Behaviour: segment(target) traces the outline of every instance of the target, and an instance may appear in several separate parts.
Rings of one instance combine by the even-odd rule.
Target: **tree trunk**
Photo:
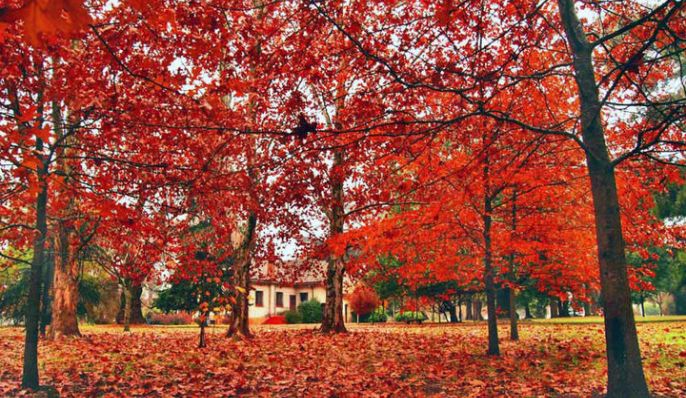
[[[458,319],[456,310],[456,306],[449,300],[444,300],[443,303],[442,307],[448,311],[449,315],[449,319],[450,323],[458,323]]]
[[[510,339],[514,341],[519,340],[518,327],[518,315],[516,311],[516,304],[515,300],[516,298],[516,294],[515,289],[511,288],[509,290],[510,296],[509,300],[510,306],[509,310],[510,324]]]
[[[519,340],[518,328],[517,321],[518,315],[516,311],[516,291],[512,284],[508,289],[509,296],[508,301],[509,305],[508,312],[510,323],[510,339],[514,341]],[[515,189],[512,194],[511,223],[512,233],[514,234],[517,228],[517,190]],[[510,256],[509,260],[509,274],[510,280],[513,284],[516,279],[516,262],[515,264],[516,254],[514,251]]]
[[[558,303],[559,308],[558,313],[559,313],[559,317],[569,317],[569,301],[567,300],[559,300]]]
[[[132,305],[132,297],[131,286],[125,285],[123,289],[123,292],[125,300],[124,311],[124,317],[123,321],[124,327],[124,332],[129,332],[130,330],[131,313]]]
[[[208,321],[203,321],[199,323],[200,329],[199,342],[198,347],[200,348],[204,348],[207,346],[206,339],[206,329],[205,331],[206,323]]]
[[[126,285],[130,286],[129,290],[131,294],[131,311],[129,321],[130,324],[145,324],[146,321],[142,313],[142,302],[141,300],[143,288],[141,284],[136,284],[132,281],[127,281]],[[120,307],[116,317],[116,322],[123,325],[125,317],[126,299],[124,289],[123,287],[120,297]]]
[[[510,287],[500,287],[496,289],[496,299],[497,307],[496,305],[498,315],[503,319],[509,319],[510,299]]]
[[[238,255],[239,264],[236,269],[235,278],[235,285],[244,290],[238,292],[236,302],[232,307],[230,326],[227,332],[227,336],[231,337],[239,334],[246,338],[253,338],[249,326],[249,293],[251,288],[250,283],[250,272],[252,248],[254,247],[255,231],[257,223],[257,214],[251,211]]]
[[[648,397],[649,393],[643,370],[640,351],[633,312],[631,306],[630,289],[628,281],[625,253],[625,244],[623,236],[614,167],[610,160],[601,119],[601,107],[598,88],[595,78],[593,62],[593,48],[588,41],[578,17],[572,0],[558,0],[559,13],[573,56],[574,73],[579,92],[581,112],[581,123],[583,142],[586,147],[586,155],[594,206],[598,253],[600,264],[601,293],[603,298],[608,374],[607,397]]]
[[[486,156],[484,160],[483,175],[484,190],[483,217],[483,233],[484,255],[483,259],[484,265],[484,276],[487,301],[488,325],[488,355],[500,355],[499,346],[497,324],[496,297],[496,290],[494,282],[494,270],[492,264],[492,243],[491,238],[492,216],[492,206],[490,194],[490,165],[488,156],[486,150]],[[486,140],[484,134],[483,145],[486,146]]]
[[[645,302],[645,298],[642,294],[640,303],[641,307],[641,311],[642,317],[644,317],[646,316],[645,312],[645,308],[644,304]]]
[[[530,303],[527,301],[525,304],[525,319],[532,319],[533,317],[530,308]]]
[[[346,332],[343,315],[343,282],[345,270],[344,258],[338,258],[334,256],[330,256],[328,262],[326,284],[326,299],[320,331],[324,333],[339,333]],[[331,183],[332,205],[330,211],[330,236],[334,236],[343,233],[344,227],[343,177],[338,169],[343,167],[343,152],[337,149],[334,153],[334,160],[332,168],[332,179]]]
[[[327,269],[326,288],[326,302],[324,306],[323,318],[320,330],[323,333],[346,333],[343,317],[343,280],[344,270],[343,265],[331,258]]]
[[[131,307],[130,324],[147,324],[146,320],[142,313],[142,296],[143,288],[142,284],[136,284],[131,287]]]
[[[27,303],[25,342],[23,364],[22,387],[25,388],[37,389],[39,385],[38,362],[38,337],[39,333],[38,326],[40,314],[41,284],[42,269],[44,262],[45,241],[47,234],[47,183],[43,181],[43,185],[38,194],[36,202],[36,229],[37,233],[33,245],[33,258],[30,271],[29,289]]]
[[[44,271],[44,275],[42,291],[40,328],[40,335],[44,338],[46,335],[47,326],[51,323],[51,296],[52,280],[54,277],[55,257],[54,248],[54,242],[50,244],[50,246],[46,254],[46,268]]]
[[[33,258],[31,263],[26,315],[25,320],[25,341],[23,361],[22,388],[38,389],[39,385],[38,360],[38,342],[42,277],[45,258],[45,244],[47,236],[47,213],[48,187],[46,167],[43,163],[43,155],[37,155],[42,159],[37,171],[40,187],[36,199],[35,209],[36,213],[36,225],[33,246]],[[41,139],[37,137],[36,152],[41,154],[43,150],[43,144]]]
[[[474,313],[474,320],[478,321],[482,321],[483,317],[481,313],[482,311],[483,304],[481,300],[482,299],[478,299],[473,301]]]
[[[58,339],[61,337],[81,336],[78,325],[77,312],[77,308],[79,296],[78,288],[79,282],[79,272],[78,265],[71,253],[70,241],[71,229],[67,227],[62,220],[58,225],[58,260],[55,269],[53,286],[52,321],[49,333],[49,339]]]
[[[551,318],[558,318],[559,316],[559,307],[558,300],[554,298],[553,297],[550,301]]]
[[[473,302],[471,298],[468,298],[465,303],[466,308],[466,312],[465,319],[468,320],[472,320],[474,319],[473,314]]]

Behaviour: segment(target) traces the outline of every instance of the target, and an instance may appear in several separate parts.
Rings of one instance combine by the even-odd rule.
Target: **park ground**
[[[122,332],[120,326],[82,326],[83,338],[41,343],[39,363],[42,383],[49,388],[33,396],[179,397],[183,396],[222,397],[235,396],[380,397],[445,396],[478,397],[574,397],[602,396],[606,380],[603,331],[598,319],[574,318],[565,322],[524,322],[520,328],[521,341],[509,342],[507,324],[500,325],[502,357],[485,356],[486,330],[484,323],[405,325],[349,325],[349,334],[328,336],[316,333],[314,325],[255,326],[255,339],[248,341],[226,339],[222,327],[209,328],[207,348],[197,349],[198,327],[135,326],[130,334]],[[686,318],[669,318],[659,322],[639,322],[638,327],[647,378],[655,395],[661,397],[686,396]],[[21,328],[5,327],[0,329],[0,397],[26,395],[19,388],[23,332]]]

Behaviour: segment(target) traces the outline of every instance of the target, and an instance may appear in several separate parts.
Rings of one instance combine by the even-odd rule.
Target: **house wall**
[[[324,286],[298,287],[281,286],[270,284],[254,284],[250,293],[250,300],[249,315],[250,319],[256,320],[283,313],[289,310],[290,296],[295,294],[296,300],[296,307],[301,304],[301,293],[307,293],[307,300],[315,299],[322,303],[326,302],[326,292]],[[347,300],[344,300],[344,319],[347,321],[352,321],[349,306]],[[257,291],[263,292],[263,306],[257,306],[255,299]],[[279,307],[276,306],[276,293],[283,292],[283,306]]]

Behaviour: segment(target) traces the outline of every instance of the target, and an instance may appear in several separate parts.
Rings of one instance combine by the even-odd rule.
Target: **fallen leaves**
[[[285,326],[257,327],[255,339],[248,341],[226,340],[220,327],[208,331],[208,348],[196,350],[197,328],[142,327],[125,334],[116,327],[85,328],[85,338],[41,343],[40,366],[43,383],[54,386],[62,396],[144,396],[148,397],[177,396],[309,396],[313,397],[348,396],[454,396],[473,397],[496,396],[587,396],[603,394],[605,381],[604,344],[594,325],[522,325],[521,342],[501,341],[503,356],[499,358],[484,356],[485,329],[483,324],[407,326],[403,325],[349,326],[352,332],[344,335],[321,335],[312,330]],[[679,365],[686,340],[660,339],[661,327],[650,324],[640,324],[642,335],[652,343],[642,345],[645,362],[655,362],[655,366],[646,366],[652,391],[662,396],[678,396],[686,392],[686,376]],[[0,328],[0,396],[17,395],[21,368],[21,330],[16,328]],[[686,336],[686,324],[673,323],[670,330]]]

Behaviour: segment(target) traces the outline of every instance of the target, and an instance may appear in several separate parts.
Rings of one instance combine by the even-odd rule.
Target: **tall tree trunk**
[[[483,197],[483,228],[482,232],[483,236],[484,254],[483,260],[484,266],[484,278],[487,302],[488,324],[488,355],[500,355],[497,324],[496,297],[496,288],[494,282],[494,271],[492,263],[492,239],[491,235],[492,223],[492,208],[490,188],[490,160],[488,156],[488,151],[485,151],[486,155],[484,160],[483,173],[484,194]],[[482,142],[485,148],[486,144],[486,135],[484,134]]]
[[[509,298],[508,296],[509,309],[508,309],[510,324],[510,339],[514,341],[519,340],[518,327],[517,321],[518,315],[516,311],[516,291],[514,287],[514,283],[516,279],[516,265],[515,261],[517,255],[513,252],[510,256],[509,261],[509,275],[512,285],[508,288]],[[517,228],[517,190],[515,189],[512,193],[511,223],[512,233],[514,234]]]
[[[604,135],[604,128],[601,121],[601,107],[598,88],[595,78],[593,60],[593,47],[588,41],[575,9],[573,0],[558,0],[559,13],[573,56],[574,73],[578,88],[580,100],[581,123],[583,142],[586,147],[586,155],[595,212],[595,219],[600,267],[601,291],[603,302],[608,370],[607,397],[648,397],[649,393],[644,374],[633,312],[631,306],[630,289],[628,281],[625,253],[625,244],[623,236],[614,167],[610,159]]]
[[[53,285],[52,318],[51,326],[48,335],[49,339],[57,339],[64,336],[80,336],[77,315],[77,310],[79,295],[79,267],[72,249],[72,239],[75,232],[74,228],[70,223],[74,216],[75,198],[71,195],[67,204],[60,212],[60,218],[57,224],[56,266],[54,270]],[[52,101],[52,112],[53,128],[57,136],[63,139],[65,147],[61,149],[58,164],[60,171],[65,175],[66,181],[71,180],[71,168],[67,161],[69,147],[73,142],[73,136],[67,135],[68,131],[63,121],[60,104],[56,101]]]
[[[57,339],[61,337],[76,336],[81,336],[78,325],[77,313],[77,309],[79,294],[78,290],[79,280],[79,272],[78,265],[71,252],[71,235],[73,232],[70,227],[66,226],[64,221],[60,221],[58,225],[58,260],[56,264],[54,275],[54,284],[52,310],[52,321],[49,333],[49,339]]]
[[[34,154],[39,160],[36,167],[36,181],[38,189],[35,199],[35,229],[33,237],[33,257],[31,262],[25,318],[25,340],[23,358],[22,380],[21,387],[35,389],[39,388],[38,355],[39,324],[41,313],[41,294],[43,271],[45,260],[45,247],[48,234],[47,217],[49,164],[50,160],[48,156],[44,154],[44,141],[36,135],[35,140],[35,150]],[[9,90],[9,94],[13,97],[13,114],[18,120],[22,117],[19,105],[19,99],[16,90]],[[44,110],[43,93],[43,85],[38,95],[38,105],[37,114],[41,116]],[[20,122],[17,127],[20,132],[26,134],[26,130],[31,127],[29,122]],[[33,127],[40,128],[43,123],[42,116]],[[37,65],[42,75],[43,65],[41,61]]]
[[[39,166],[38,177],[40,188],[36,200],[36,233],[33,244],[33,257],[31,265],[25,322],[25,341],[23,363],[22,388],[38,389],[39,385],[38,360],[38,347],[41,289],[42,270],[45,259],[45,243],[47,235],[47,210],[48,190],[46,174],[43,166]],[[37,146],[37,153],[42,152],[42,141]]]
[[[484,228],[483,232],[485,247],[484,259],[485,277],[485,286],[487,299],[488,327],[488,355],[500,355],[499,346],[497,324],[496,299],[496,291],[494,281],[494,271],[492,266],[491,230],[491,217],[490,200],[486,199],[486,212],[484,216]]]
[[[253,338],[249,325],[249,296],[251,288],[250,281],[250,274],[253,251],[255,246],[257,219],[257,214],[252,209],[249,213],[245,232],[239,245],[235,272],[233,277],[235,286],[239,288],[236,293],[236,302],[232,305],[230,324],[226,334],[228,338],[239,335],[245,338]],[[251,199],[253,203],[258,204],[259,200],[256,189],[259,185],[259,177],[253,160],[256,153],[255,141],[250,141],[250,147],[247,152],[248,162],[248,176],[252,182]],[[251,87],[252,98],[249,104],[249,117],[253,128],[257,128],[258,123],[255,109],[258,92],[258,87]],[[264,0],[253,0],[253,6],[258,12],[258,20],[262,20],[264,16]],[[255,47],[255,53],[258,58],[262,53],[261,39]],[[252,63],[249,68],[251,75],[257,75],[256,63]]]
[[[466,320],[472,320],[474,319],[473,314],[473,302],[471,297],[470,297],[465,300],[466,311],[466,317],[465,315]]]
[[[251,211],[249,215],[245,233],[244,234],[240,245],[237,258],[238,262],[234,276],[234,284],[243,290],[237,292],[236,302],[232,307],[230,325],[226,336],[231,337],[239,334],[246,338],[251,338],[252,336],[249,326],[249,293],[251,288],[250,283],[250,269],[255,238],[255,231],[257,223],[257,217],[256,213]]]
[[[341,333],[346,332],[343,315],[343,282],[345,270],[345,256],[342,257],[330,256],[328,260],[328,264],[326,276],[326,299],[320,331],[324,333]],[[344,227],[344,217],[343,178],[338,169],[343,167],[343,152],[337,149],[334,153],[334,160],[331,174],[332,176],[331,186],[332,204],[330,211],[330,236],[335,236],[343,233]]]
[[[42,290],[41,308],[40,331],[40,335],[44,338],[46,335],[47,326],[51,323],[51,298],[52,280],[54,276],[55,259],[54,246],[54,242],[51,242],[46,254],[46,268],[44,271],[44,276]]]

